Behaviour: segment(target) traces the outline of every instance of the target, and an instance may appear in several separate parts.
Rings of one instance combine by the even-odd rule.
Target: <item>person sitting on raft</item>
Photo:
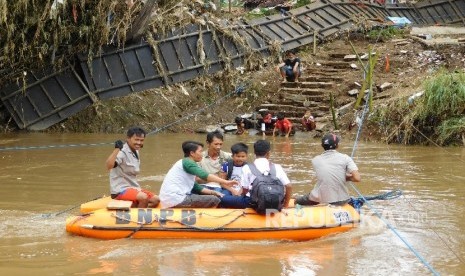
[[[234,195],[226,195],[221,198],[220,208],[237,208],[241,209],[250,207],[251,199],[251,192],[253,188],[252,184],[256,177],[250,168],[250,164],[243,164],[241,171],[241,189],[238,196]],[[268,175],[271,171],[271,162],[269,159],[271,155],[271,145],[269,141],[265,140],[257,140],[254,144],[255,159],[253,163],[260,173]],[[292,192],[292,187],[289,179],[287,175],[284,171],[281,165],[275,164],[276,176],[285,187],[285,196],[283,204],[284,207],[288,207]]]
[[[160,191],[161,208],[179,208],[183,207],[196,208],[215,208],[220,202],[219,198],[223,196],[220,192],[203,187],[195,182],[196,176],[209,182],[216,182],[230,187],[240,184],[234,180],[227,180],[219,177],[214,174],[209,174],[196,163],[202,161],[202,156],[203,144],[195,141],[185,141],[182,145],[182,149],[184,154],[184,158],[179,160],[171,167],[163,181]]]
[[[202,159],[199,163],[200,167],[210,174],[214,174],[224,179],[226,178],[222,172],[222,164],[226,161],[231,159],[231,153],[222,150],[224,142],[224,136],[221,131],[215,130],[215,131],[207,133],[206,138],[206,145],[205,149],[202,154]],[[232,188],[227,186],[221,185],[221,183],[215,182],[208,182],[198,177],[197,176],[196,182],[202,186],[209,189],[214,190],[223,194],[231,194]]]
[[[133,207],[143,208],[150,207],[155,207],[159,204],[159,200],[158,196],[149,191],[142,189],[136,178],[140,171],[140,156],[139,151],[143,146],[146,134],[145,130],[139,127],[133,127],[128,129],[126,143],[120,140],[115,141],[115,148],[106,161],[106,166],[109,171],[110,169],[110,191],[112,199],[132,201],[133,203]]]
[[[337,150],[340,139],[338,136],[332,133],[327,133],[322,139],[322,147],[324,148],[324,152],[312,159],[312,164],[316,174],[317,182],[314,188],[309,194],[302,196],[298,196],[295,201],[296,204],[305,205],[316,205],[322,203],[328,203],[334,205],[343,205],[349,202],[350,198],[346,184],[346,181],[360,182],[361,178],[358,169],[352,158],[345,154],[337,152]]]
[[[232,160],[223,163],[222,167],[222,171],[226,174],[226,179],[231,180],[236,180],[241,183],[242,175],[242,169],[245,164],[247,164],[248,146],[241,142],[231,145]],[[242,189],[240,185],[232,186],[231,194],[236,196],[241,195]]]

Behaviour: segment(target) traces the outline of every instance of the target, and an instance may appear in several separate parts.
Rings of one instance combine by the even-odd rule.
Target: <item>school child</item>
[[[249,207],[255,203],[253,197],[254,181],[258,176],[252,171],[253,167],[262,174],[266,172],[276,177],[284,187],[283,194],[284,192],[282,206],[284,207],[288,207],[291,194],[292,194],[292,188],[289,180],[286,174],[280,165],[272,163],[268,160],[270,155],[271,147],[270,142],[266,140],[259,140],[254,143],[254,152],[256,157],[253,163],[249,164],[245,164],[242,168],[240,176],[241,178],[241,194],[238,196],[226,195],[222,197],[219,206],[221,208],[237,208],[241,209]]]
[[[274,125],[276,121],[277,118],[272,116],[274,115],[269,111],[265,109],[261,110],[259,110],[260,118],[258,118],[258,123],[261,129],[261,133],[264,137],[267,133],[267,132],[271,131],[274,129]]]
[[[308,109],[301,119],[301,122],[304,128],[304,130],[309,131],[311,131],[315,129],[316,127],[316,123],[314,118],[309,110]]]
[[[231,148],[232,158],[233,159],[223,163],[223,171],[226,175],[226,180],[236,180],[240,183],[242,176],[242,169],[245,164],[247,164],[248,146],[243,143],[235,143]],[[231,192],[233,196],[240,196],[242,193],[242,189],[240,185],[235,186],[231,187]]]

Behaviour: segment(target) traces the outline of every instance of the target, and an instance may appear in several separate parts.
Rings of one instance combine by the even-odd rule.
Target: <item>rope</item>
[[[187,219],[192,217],[196,217],[196,218],[200,217],[204,215],[216,218],[220,218],[225,217],[237,212],[241,213],[229,221],[219,226],[215,227],[199,227],[192,225],[187,224],[179,220],[169,219],[162,219],[155,215],[155,219],[149,223],[144,223],[125,218],[112,213],[111,216],[115,217],[121,220],[133,223],[140,225],[132,231],[126,238],[131,238],[134,234],[142,229],[145,225],[149,225],[153,224],[156,220],[159,224],[159,227],[162,228],[167,229],[161,222],[171,222],[180,224],[188,229],[192,229],[204,231],[209,231],[221,229],[237,220],[241,217],[245,216],[246,214],[244,210],[234,210],[224,215],[217,216],[206,213],[199,212],[198,217],[195,213],[185,217],[182,219]]]
[[[111,216],[116,218],[120,220],[132,223],[138,224],[139,226],[133,230],[132,231],[126,238],[130,238],[136,233],[142,229],[144,225],[150,225],[156,220],[149,222],[151,223],[144,223],[137,221],[132,220],[119,216],[114,213],[112,213]]]
[[[391,191],[379,195],[373,196],[365,196],[365,200],[369,201],[372,200],[391,200],[399,197],[402,195],[402,191],[398,189]]]
[[[364,198],[360,197],[354,198],[355,197],[350,198],[349,202],[347,202],[351,205],[360,213],[360,210],[366,201],[375,200],[389,200],[397,198],[401,196],[402,195],[402,191],[398,189],[386,193],[374,196],[365,196]]]
[[[101,195],[103,196],[99,196],[85,202],[71,207],[64,210],[60,211],[56,213],[52,213],[42,214],[41,216],[42,218],[46,218],[55,217],[68,212],[75,209],[79,207],[83,204],[99,199],[105,197],[105,195]]]
[[[199,213],[199,217],[203,214],[218,218],[219,217],[225,217],[236,212],[241,212],[241,213],[231,220],[219,226],[215,227],[199,227],[192,225],[190,225],[178,220],[166,219],[158,219],[160,227],[165,228],[161,223],[162,222],[171,222],[178,223],[190,229],[192,229],[204,231],[208,231],[221,229],[237,220],[241,217],[245,216],[246,214],[244,210],[234,210],[222,216],[218,216],[210,215],[206,213]],[[188,218],[192,216],[196,216],[196,214],[192,214],[192,215],[185,217]]]
[[[400,235],[400,234],[388,221],[383,218],[381,214],[377,211],[361,193],[355,186],[352,182],[349,182],[351,186],[357,193],[361,198],[365,200],[365,202],[369,208],[379,219],[383,221],[390,230],[408,247],[415,255],[430,271],[433,275],[435,275],[439,276],[439,274],[426,260],[419,252],[414,249],[412,245],[404,238]]]
[[[459,157],[455,156],[454,156],[453,152],[449,151],[443,147],[442,147],[436,143],[427,136],[421,131],[412,124],[414,123],[410,123],[410,124],[415,131],[416,131],[436,147],[441,149],[448,153],[454,158],[462,162],[465,162],[465,160]],[[441,237],[437,231],[430,227],[427,228],[434,233],[438,238],[446,247],[446,248],[450,250],[461,263],[465,263],[465,261],[458,253],[454,251],[448,243]],[[404,196],[403,198],[414,211],[419,212],[414,206],[410,200],[409,200]],[[400,129],[400,125],[404,124],[408,118],[405,118],[402,122],[396,129],[397,132]],[[400,112],[399,115],[401,115]]]
[[[349,182],[350,185],[364,202],[365,202],[368,207],[380,220],[384,222],[389,229],[405,244],[414,254],[430,271],[434,275],[440,275],[426,260],[419,252],[415,250],[411,244],[404,238],[400,234],[387,220],[383,218],[381,214],[375,209],[367,199],[357,188],[352,182]],[[352,151],[351,158],[353,158],[360,136],[365,116],[368,112],[368,105],[369,101],[367,100],[365,103],[364,109],[362,115],[361,122],[357,131],[356,137]],[[368,93],[371,95],[372,91],[371,86]]]
[[[245,89],[245,85],[240,85],[235,88],[235,90],[222,97],[213,103],[202,108],[180,119],[166,125],[160,128],[156,128],[148,133],[147,136],[155,134],[163,130],[171,127],[194,116],[199,113],[207,109],[219,104],[229,97],[235,94],[239,94],[243,93]],[[101,143],[92,143],[70,144],[52,145],[34,146],[12,147],[6,147],[0,148],[0,152],[3,151],[26,150],[45,149],[67,148],[74,147],[83,147],[96,146],[111,145],[115,142],[103,142]]]
[[[364,202],[374,200],[391,200],[399,197],[403,194],[401,190],[397,189],[396,190],[390,191],[382,194],[371,196],[367,196],[355,198],[352,199],[354,200],[361,200]]]
[[[91,215],[93,213],[84,213],[86,214],[81,214],[75,217],[73,221],[69,224],[74,224],[79,221],[84,219]]]
[[[105,142],[101,143],[91,143],[71,144],[51,145],[36,146],[14,147],[6,147],[0,148],[0,151],[25,150],[44,149],[66,148],[71,147],[78,147],[97,146],[113,144],[115,143],[113,142],[109,143]]]
[[[234,94],[239,94],[244,92],[245,88],[245,87],[241,85],[237,87],[236,87],[234,91],[231,92],[217,100],[213,103],[202,108],[190,114],[164,126],[160,128],[157,128],[149,132],[147,135],[150,135],[155,134],[165,129],[169,128],[198,114],[207,109],[219,104],[227,98],[233,95]]]
[[[465,263],[464,259],[456,252],[452,249],[449,245],[434,229],[430,228],[427,229],[431,230],[441,241],[455,256],[461,263]],[[404,196],[404,199],[415,212],[419,212],[413,205],[409,199]]]

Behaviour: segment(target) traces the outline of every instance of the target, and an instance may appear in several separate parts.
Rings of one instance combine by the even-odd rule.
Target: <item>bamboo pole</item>
[[[316,47],[317,43],[316,42],[317,32],[318,31],[314,30],[313,37],[313,55],[316,55]]]
[[[332,92],[330,94],[330,108],[332,116],[332,120],[334,125],[335,130],[338,130],[339,128],[337,122],[336,116],[334,108],[334,100]]]
[[[152,13],[156,6],[157,1],[155,0],[148,0],[144,6],[142,8],[138,16],[135,18],[133,23],[130,28],[126,37],[126,41],[134,41],[138,39],[143,36],[147,29],[148,29]]]

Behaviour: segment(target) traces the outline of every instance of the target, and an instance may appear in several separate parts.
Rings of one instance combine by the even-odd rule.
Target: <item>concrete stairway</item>
[[[354,70],[350,66],[350,62],[340,61],[344,59],[337,56],[328,56],[328,60],[324,60],[311,65],[306,68],[298,82],[288,82],[282,83],[276,97],[269,103],[262,104],[256,109],[267,109],[274,114],[281,112],[296,125],[298,130],[301,126],[300,121],[306,110],[310,110],[317,123],[317,129],[322,129],[331,121],[330,104],[330,95],[331,91],[335,96],[339,93],[336,89],[336,84],[344,83],[343,72]],[[338,87],[337,89],[346,89],[343,84],[342,87]]]

